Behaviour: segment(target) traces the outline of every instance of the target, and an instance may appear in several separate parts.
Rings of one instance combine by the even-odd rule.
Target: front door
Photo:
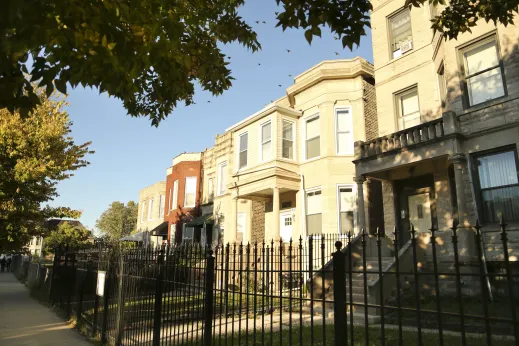
[[[281,213],[280,216],[280,236],[284,242],[289,242],[292,237],[292,233],[293,215],[292,211],[288,211],[290,212]]]
[[[431,208],[429,193],[423,193],[419,194],[408,196],[409,217],[409,221],[414,227],[416,232],[422,232],[430,230],[432,225]]]

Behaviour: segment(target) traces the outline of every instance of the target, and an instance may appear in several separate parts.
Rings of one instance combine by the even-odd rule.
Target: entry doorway
[[[292,236],[293,222],[293,214],[292,210],[288,211],[287,211],[280,213],[280,236],[284,243],[285,242],[289,242]]]
[[[422,232],[430,230],[432,226],[431,205],[429,195],[429,193],[419,193],[421,194],[412,195],[408,197],[409,214],[409,220],[410,224],[414,226],[416,232]]]
[[[406,244],[411,238],[410,236],[411,224],[414,225],[416,233],[424,232],[428,232],[434,223],[436,226],[436,210],[434,186],[434,179],[432,175],[421,176],[395,181],[396,199],[397,205],[396,212],[399,242],[400,247]]]

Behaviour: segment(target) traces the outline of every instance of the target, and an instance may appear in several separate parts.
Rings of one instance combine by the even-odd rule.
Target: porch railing
[[[422,124],[399,131],[386,136],[380,137],[367,142],[358,142],[358,159],[362,159],[374,156],[395,150],[405,148],[417,144],[423,143],[440,138],[445,136],[444,122],[444,118],[440,118]]]

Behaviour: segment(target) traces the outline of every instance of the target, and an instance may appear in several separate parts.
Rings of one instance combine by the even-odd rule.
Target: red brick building
[[[202,158],[203,153],[183,153],[174,158],[172,167],[167,169],[166,186],[166,199],[164,215],[164,221],[168,223],[168,239],[170,243],[179,242],[182,240],[183,225],[199,215],[200,211],[201,186]]]

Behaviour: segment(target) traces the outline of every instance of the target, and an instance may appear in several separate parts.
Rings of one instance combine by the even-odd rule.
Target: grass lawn
[[[326,325],[326,343],[323,342],[323,335],[322,326],[314,326],[313,340],[311,336],[311,329],[309,326],[302,329],[297,328],[293,328],[291,335],[291,341],[288,329],[281,332],[265,333],[264,340],[262,340],[261,330],[257,331],[255,344],[253,338],[253,334],[249,332],[248,341],[248,345],[255,346],[263,345],[278,346],[301,345],[308,346],[314,345],[317,346],[325,345],[334,346],[334,325]],[[213,340],[213,345],[232,345],[239,346],[246,345],[245,336],[243,333],[238,344],[238,336],[215,336]],[[389,346],[399,345],[398,329],[386,329],[385,338],[385,344]],[[402,345],[410,345],[414,346],[419,345],[418,340],[418,333],[415,331],[404,331]],[[422,346],[435,346],[439,345],[439,339],[437,334],[422,332]],[[370,327],[369,334],[369,345],[377,346],[381,345],[380,327]],[[364,328],[356,326],[354,329],[354,345],[362,346],[366,345],[365,334]],[[443,339],[444,345],[453,346],[462,344],[460,336],[444,335]],[[483,346],[487,345],[483,336],[479,337],[467,336],[467,344],[473,346]],[[508,340],[496,340],[495,344],[502,346],[515,345],[515,342]],[[189,345],[196,344],[195,340],[182,345]],[[341,345],[350,345],[349,340],[341,343]],[[348,340],[350,337],[348,327]],[[300,344],[300,338],[304,343]]]

